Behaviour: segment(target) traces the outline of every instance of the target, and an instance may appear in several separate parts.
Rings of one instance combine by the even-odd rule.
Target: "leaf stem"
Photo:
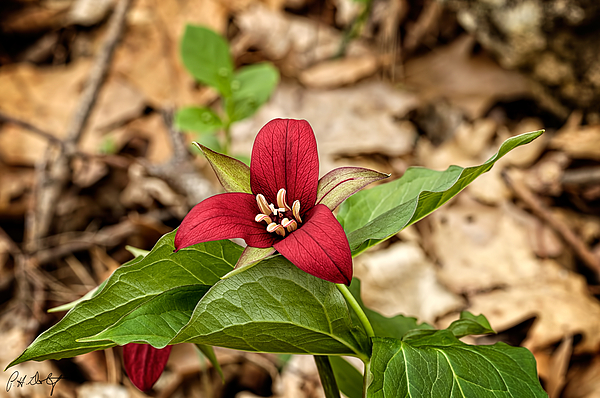
[[[317,367],[321,381],[326,398],[340,398],[339,390],[331,364],[328,356],[318,355],[314,355],[314,357]]]
[[[374,331],[366,315],[361,307],[352,294],[351,294],[346,285],[342,284],[336,284],[339,290],[346,299],[349,304],[355,312],[364,328],[366,333],[369,338],[375,337]]]
[[[366,398],[367,394],[367,390],[370,383],[371,382],[370,361],[365,363],[363,378],[363,398]]]
[[[336,284],[336,285],[349,304],[355,312],[363,326],[367,335],[370,339],[376,336],[371,324],[368,319],[362,308],[355,298],[348,289],[346,285],[342,284]],[[366,397],[368,385],[369,385],[371,380],[370,369],[370,362],[369,360],[363,361],[365,365],[363,377],[363,389],[362,396]]]

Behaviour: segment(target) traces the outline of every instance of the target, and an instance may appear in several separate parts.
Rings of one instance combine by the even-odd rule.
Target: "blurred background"
[[[340,165],[360,165],[400,177],[410,165],[441,170],[454,163],[465,167],[482,163],[510,136],[542,128],[547,131],[540,139],[513,152],[443,208],[354,260],[355,275],[362,280],[364,304],[388,316],[402,313],[444,328],[463,310],[486,314],[498,336],[470,339],[468,343],[489,344],[500,341],[529,348],[536,358],[540,378],[550,397],[600,398],[600,16],[600,4],[594,0],[1,0],[0,5],[0,367],[8,365],[37,335],[58,321],[64,313],[47,313],[47,309],[78,299],[132,257],[125,245],[149,250],[160,236],[178,226],[190,207],[221,189],[205,160],[188,144],[207,135],[172,122],[183,106],[209,107],[218,114],[223,104],[216,90],[198,83],[181,62],[180,44],[186,23],[210,27],[227,39],[236,68],[268,61],[281,75],[269,100],[252,115],[230,126],[231,153],[248,158],[254,137],[262,125],[274,117],[304,118],[313,125],[319,146],[322,173]],[[251,354],[217,348],[226,383],[190,346],[175,346],[166,370],[150,395],[158,397],[323,397],[312,357]],[[124,376],[119,348],[62,360],[22,364],[0,375],[3,387],[13,370],[32,375],[63,374],[53,397],[143,397]],[[47,397],[48,385],[0,390],[0,397]],[[224,132],[215,130],[212,137],[224,141]]]

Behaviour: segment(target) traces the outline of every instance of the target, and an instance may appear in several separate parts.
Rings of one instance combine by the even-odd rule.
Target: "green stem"
[[[326,398],[340,398],[339,390],[331,364],[328,356],[318,355],[314,355],[314,357],[317,367],[321,381]]]
[[[336,285],[349,304],[355,312],[363,326],[368,337],[371,338],[375,337],[374,331],[366,315],[361,307],[352,294],[351,294],[346,285],[342,284],[336,284]]]
[[[349,304],[355,312],[363,326],[367,335],[370,339],[376,336],[374,331],[367,317],[362,308],[353,295],[351,294],[346,285],[342,284],[336,284],[336,285]],[[366,398],[367,388],[371,381],[370,366],[370,360],[365,361],[363,360],[365,366],[364,370],[363,379],[363,390],[362,394],[363,398]]]
[[[225,138],[224,147],[223,145],[224,154],[229,155],[229,153],[231,142],[231,133],[230,129],[231,123],[228,121],[224,127]]]
[[[369,362],[365,362],[363,378],[363,395],[362,393],[363,398],[366,398],[367,394],[367,390],[369,385],[371,381],[370,362],[369,360]]]

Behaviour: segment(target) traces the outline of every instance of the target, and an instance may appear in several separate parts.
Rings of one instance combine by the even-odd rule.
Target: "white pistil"
[[[257,194],[256,198],[257,202],[259,208],[263,214],[267,215],[271,214],[271,210],[269,205],[265,197],[261,194]]]
[[[269,206],[270,210],[273,215],[277,216],[277,213],[278,211],[273,204],[269,204]]]
[[[287,203],[286,198],[286,191],[283,187],[278,191],[277,196],[277,202],[279,209],[280,212],[290,211],[291,209]]]
[[[263,214],[259,214],[255,217],[255,221],[260,223],[260,222],[264,221],[268,224],[271,224],[272,222],[271,218],[267,215]]]
[[[295,200],[293,203],[292,207],[292,211],[294,218],[298,221],[296,222],[302,223],[302,220],[300,216],[300,202],[299,200]]]

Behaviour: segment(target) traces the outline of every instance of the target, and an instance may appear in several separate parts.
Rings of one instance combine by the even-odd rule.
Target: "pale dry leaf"
[[[541,271],[541,264],[534,254],[529,244],[528,231],[523,223],[514,214],[516,210],[513,205],[507,203],[500,207],[485,206],[474,201],[464,194],[457,198],[455,205],[442,208],[429,216],[432,227],[430,238],[434,246],[441,268],[438,273],[443,283],[456,293],[471,293],[515,284],[525,280],[534,280]]]
[[[447,46],[434,51],[424,56],[407,61],[405,67],[406,85],[413,87],[426,101],[438,98],[446,98],[453,104],[463,109],[472,120],[481,117],[497,100],[508,100],[525,96],[531,95],[530,86],[526,78],[517,72],[504,70],[490,58],[483,54],[472,55],[474,38],[464,35]]]
[[[329,26],[304,17],[295,16],[271,10],[257,4],[236,15],[236,20],[242,32],[247,35],[252,44],[263,52],[268,58],[279,61],[278,66],[288,75],[295,76],[308,67],[322,61],[330,59],[336,55],[339,49],[342,38],[340,32]],[[348,46],[346,54],[350,57],[361,57],[372,52],[361,40],[354,40]]]
[[[355,260],[355,276],[362,281],[361,295],[366,306],[375,310],[386,316],[393,316],[399,314],[417,317],[420,321],[433,322],[440,316],[452,311],[456,311],[463,307],[464,303],[461,297],[451,292],[438,281],[434,265],[428,258],[417,243],[409,242],[405,243],[395,243],[386,249],[370,253],[366,253]]]
[[[254,138],[262,126],[272,119],[282,117],[305,119],[310,123],[316,135],[320,157],[321,175],[336,166],[335,158],[341,155],[380,153],[393,157],[411,153],[417,134],[415,127],[408,121],[395,121],[419,104],[414,95],[397,90],[382,82],[368,81],[349,87],[326,91],[321,91],[303,88],[297,84],[284,82],[279,85],[270,101],[252,118],[235,124],[232,128],[233,143],[232,152],[238,154],[250,154]]]
[[[585,278],[567,270],[552,260],[540,261],[540,270],[534,278],[526,278],[509,286],[486,293],[476,294],[469,297],[470,306],[468,310],[474,313],[484,313],[497,330],[504,330],[516,325],[529,318],[536,317],[535,321],[522,345],[534,351],[545,348],[562,340],[565,336],[581,334],[583,339],[574,348],[574,354],[596,352],[600,345],[600,306],[597,300],[589,294]]]
[[[287,398],[320,398],[325,396],[320,382],[316,365],[313,357],[309,355],[294,355],[287,363],[281,374],[281,384],[278,389],[274,391],[275,395]]]
[[[77,398],[130,398],[130,395],[126,387],[120,385],[105,383],[101,383],[95,382],[93,383],[86,383],[81,385],[77,390]]]
[[[91,26],[96,24],[106,17],[114,3],[114,0],[76,0],[70,9],[67,18],[67,22],[70,24],[76,24],[86,26]]]
[[[375,73],[378,68],[378,62],[377,57],[373,54],[366,54],[361,57],[349,57],[321,62],[301,72],[298,79],[306,86],[313,88],[331,88],[338,87],[350,84],[369,76]]]
[[[560,150],[564,152],[572,158],[580,159],[579,158],[595,160],[600,160],[600,124],[591,124],[583,126],[580,125],[581,117],[581,113],[575,111],[569,118],[567,122],[556,134],[550,141],[549,146],[554,149]]]

